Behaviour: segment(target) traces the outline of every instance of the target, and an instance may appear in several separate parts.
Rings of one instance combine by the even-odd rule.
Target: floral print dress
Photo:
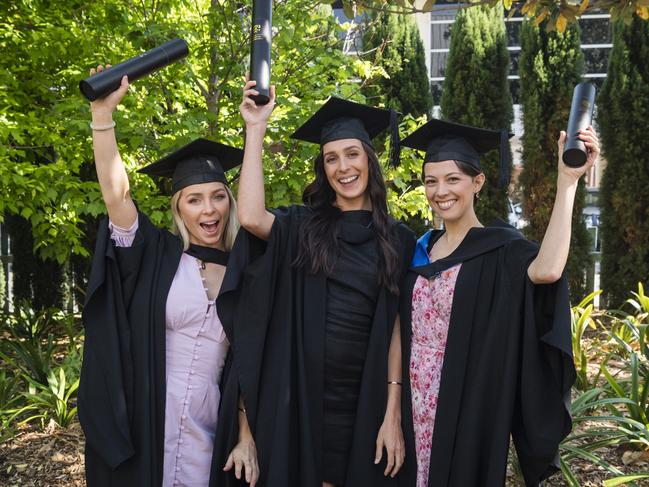
[[[430,457],[440,383],[450,320],[455,286],[461,263],[430,280],[419,275],[414,286],[412,297],[412,330],[411,353],[409,372],[412,391],[412,405],[417,463],[417,487],[428,487]]]

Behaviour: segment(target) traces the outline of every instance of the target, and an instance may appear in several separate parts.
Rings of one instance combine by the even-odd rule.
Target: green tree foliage
[[[634,287],[637,282],[646,282],[649,277],[649,142],[646,131],[649,120],[649,24],[635,19],[629,26],[619,23],[614,27],[614,44],[609,59],[608,73],[598,100],[598,122],[602,137],[603,155],[607,163],[601,186],[602,225],[602,286],[611,305],[621,305],[627,294],[626,290]]]
[[[414,116],[429,115],[432,109],[433,102],[425,59],[425,52],[416,23],[412,17],[384,12],[378,12],[368,23],[363,38],[363,48],[379,67],[383,68],[380,76],[363,91],[370,103],[387,98],[387,105],[403,114],[409,114]]]
[[[524,128],[523,143],[523,170],[520,177],[523,197],[523,214],[528,223],[525,232],[528,238],[538,242],[542,240],[550,218],[556,192],[558,150],[557,143],[560,130],[566,130],[574,86],[581,81],[583,69],[583,55],[580,49],[578,24],[571,24],[565,33],[549,32],[544,27],[540,28],[530,22],[524,22],[521,28],[521,51],[519,65]],[[571,245],[567,268],[572,298],[576,300],[585,294],[585,273],[593,261],[589,251],[592,245],[582,214],[585,193],[583,177],[576,195],[573,216]]]
[[[507,49],[507,40],[502,10],[482,7],[460,11],[451,29],[451,42],[441,100],[442,117],[446,120],[485,128],[510,130],[513,118],[512,99],[507,78],[509,67],[509,55]],[[486,223],[498,217],[506,220],[508,211],[507,188],[497,188],[495,184],[498,180],[500,164],[498,151],[492,151],[483,157],[481,162],[487,178],[476,207],[478,217]]]
[[[19,215],[31,224],[35,251],[43,258],[67,261],[72,253],[87,256],[92,251],[84,234],[105,211],[94,173],[89,123],[89,104],[79,94],[78,83],[96,63],[116,63],[178,36],[188,40],[191,53],[185,62],[177,63],[134,83],[115,117],[119,147],[130,175],[132,195],[157,225],[169,224],[168,197],[160,193],[160,184],[134,170],[200,135],[235,145],[243,145],[243,128],[238,109],[249,50],[251,3],[200,0],[190,3],[179,0],[132,2],[109,0],[99,3],[77,2],[64,8],[53,8],[49,2],[24,0],[3,3],[0,9],[0,137],[0,215]],[[291,132],[331,95],[364,101],[357,84],[373,71],[371,64],[354,57],[345,56],[340,49],[341,26],[336,24],[330,9],[313,0],[275,1],[273,52],[273,81],[277,86],[278,104],[270,124],[266,144],[267,204],[271,206],[297,202],[311,173],[311,162],[318,148],[288,139]],[[389,202],[398,216],[418,211],[418,207],[402,194],[396,182]],[[387,175],[390,179],[399,178],[403,169]],[[309,22],[304,22],[304,13],[309,11]]]

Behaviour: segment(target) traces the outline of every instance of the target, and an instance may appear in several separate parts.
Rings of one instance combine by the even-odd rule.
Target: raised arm
[[[600,151],[597,135],[592,127],[588,127],[588,129],[580,132],[580,139],[583,140],[588,151],[587,163],[579,168],[567,167],[562,160],[562,155],[567,133],[562,131],[558,142],[559,156],[559,167],[557,183],[557,191],[551,217],[538,254],[528,268],[528,275],[531,281],[537,284],[542,284],[555,282],[560,279],[567,261],[571,237],[572,212],[579,179],[594,166]]]
[[[114,128],[108,128],[113,124],[112,115],[115,109],[127,92],[129,84],[126,76],[123,76],[119,89],[104,98],[91,102],[93,145],[96,169],[103,199],[105,203],[109,217],[114,224],[120,227],[129,228],[135,222],[137,215],[137,210],[130,196],[129,183],[126,171],[118,150]],[[100,65],[96,71],[101,71],[105,68]],[[94,74],[95,70],[91,69],[90,74]]]
[[[254,88],[256,81],[248,81],[245,86],[240,111],[246,125],[246,136],[244,157],[241,171],[237,197],[238,217],[241,225],[252,234],[264,240],[268,240],[275,216],[266,210],[265,203],[264,180],[262,156],[263,148],[263,142],[268,120],[275,104],[275,86],[270,86],[270,100],[267,105],[257,106],[249,96],[259,94]]]

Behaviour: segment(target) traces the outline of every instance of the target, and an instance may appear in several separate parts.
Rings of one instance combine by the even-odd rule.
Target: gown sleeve
[[[559,469],[559,444],[570,432],[572,425],[570,410],[570,391],[576,377],[572,353],[570,304],[566,275],[555,283],[541,285],[533,284],[527,275],[527,268],[538,252],[538,246],[522,238],[511,243],[507,249],[507,260],[512,280],[511,296],[516,296],[520,303],[520,317],[522,327],[519,381],[512,430],[512,434],[526,486],[536,486]]]
[[[275,217],[268,240],[264,242],[242,228],[239,232],[229,258],[227,270],[217,302],[217,311],[230,342],[233,346],[234,364],[239,376],[240,386],[244,398],[251,428],[255,425],[255,409],[262,371],[262,358],[266,343],[266,337],[275,298],[276,287],[286,290],[290,284],[285,282],[279,287],[278,278],[293,261],[292,233],[307,209],[300,206],[288,206],[272,210]],[[246,297],[245,303],[240,299],[241,295]]]
[[[280,327],[271,319],[275,306],[281,307],[291,293],[290,268],[293,258],[294,230],[307,209],[298,205],[272,210],[275,218],[268,240],[264,241],[241,228],[231,251],[226,272],[217,301],[217,312],[231,345],[227,370],[227,379],[223,385],[211,472],[212,486],[225,487],[244,485],[230,473],[222,472],[226,459],[238,440],[238,397],[242,395],[250,428],[257,442],[256,430],[259,396],[264,383],[263,377],[272,376],[277,389],[283,388],[287,360],[291,356],[287,353],[277,353],[277,348],[284,349],[290,338],[290,321],[287,317]],[[264,361],[264,356],[282,357],[268,364]],[[271,395],[280,393],[272,390]]]
[[[131,245],[127,247],[119,247],[113,241],[108,221],[104,220],[99,228],[83,313],[83,320],[85,331],[84,354],[78,396],[78,415],[86,437],[86,443],[110,468],[115,468],[135,453],[130,434],[131,395],[133,377],[130,350],[130,329],[127,316],[130,303],[137,281],[146,241],[153,238],[157,230],[141,212],[138,216],[139,226]]]

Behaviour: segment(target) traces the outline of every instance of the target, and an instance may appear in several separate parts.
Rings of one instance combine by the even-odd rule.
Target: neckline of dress
[[[511,229],[516,231],[513,227],[509,227],[509,225],[505,224],[503,220],[496,218],[488,224],[481,227],[470,227],[467,233],[457,247],[449,255],[428,263],[432,264],[442,262],[453,259],[460,251],[465,250],[465,247],[470,244],[476,234],[485,233],[489,236],[494,230],[511,228]],[[430,249],[427,249],[427,254],[430,262],[430,252],[434,244],[447,230],[436,230],[439,234],[429,242]],[[487,245],[490,249],[493,245]]]
[[[201,263],[199,259],[188,254],[186,253],[183,254],[190,258],[192,263],[191,267],[195,268],[195,272],[198,277],[198,283],[203,291],[202,296],[204,296],[205,302],[208,306],[215,305],[216,297],[213,299],[209,299],[209,291],[206,287],[205,279],[201,271]]]
[[[341,211],[338,217],[340,221],[348,223],[358,223],[369,227],[372,221],[372,211],[370,210],[358,209],[360,210],[353,210]]]

